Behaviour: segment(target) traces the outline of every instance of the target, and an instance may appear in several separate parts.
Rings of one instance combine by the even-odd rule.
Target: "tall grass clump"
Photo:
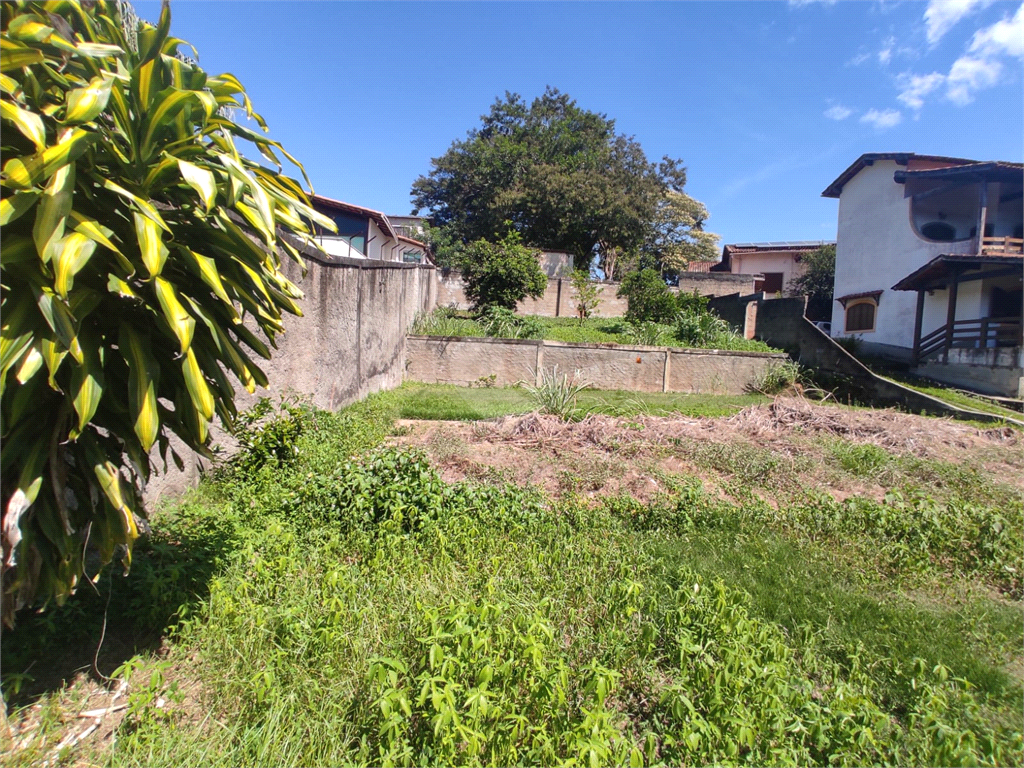
[[[564,420],[571,420],[577,417],[580,412],[577,402],[578,395],[590,386],[589,382],[581,380],[579,371],[575,371],[571,379],[566,372],[559,378],[557,364],[550,371],[540,370],[540,383],[535,385],[524,383],[523,388],[541,412],[554,415]]]
[[[457,316],[454,311],[443,307],[439,307],[431,313],[417,315],[410,332],[416,335],[452,337],[477,337],[486,335],[482,328],[473,320]]]

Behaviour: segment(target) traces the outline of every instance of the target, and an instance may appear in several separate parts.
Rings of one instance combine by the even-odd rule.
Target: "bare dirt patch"
[[[948,461],[971,461],[996,481],[1019,488],[1024,487],[1024,463],[1021,434],[1013,429],[983,429],[956,421],[918,416],[890,410],[868,410],[817,404],[802,398],[781,397],[768,404],[750,407],[728,418],[638,416],[623,418],[594,414],[579,422],[564,422],[556,417],[536,413],[471,423],[402,421],[406,433],[395,442],[424,448],[447,480],[492,479],[534,484],[554,493],[575,490],[597,496],[626,492],[645,500],[661,490],[661,479],[666,473],[700,478],[711,488],[730,480],[781,491],[815,487],[842,498],[854,494],[881,497],[888,489],[869,480],[842,473],[826,447],[828,440],[874,445],[891,453]]]

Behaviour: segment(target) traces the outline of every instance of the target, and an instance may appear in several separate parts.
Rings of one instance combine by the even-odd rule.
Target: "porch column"
[[[951,268],[947,314],[947,321],[945,331],[945,337],[943,357],[943,362],[948,363],[949,352],[952,346],[955,320],[958,285],[961,269],[959,265],[953,265]]]
[[[984,234],[987,221],[988,195],[988,185],[987,180],[981,180],[979,212],[977,227],[978,246],[977,253],[984,254]]]
[[[913,361],[914,365],[918,365],[920,354],[920,347],[925,297],[925,290],[917,290],[917,297],[914,335],[913,354]]]

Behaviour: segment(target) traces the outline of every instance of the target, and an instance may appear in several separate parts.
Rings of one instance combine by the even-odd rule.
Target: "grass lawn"
[[[532,412],[538,407],[523,388],[472,388],[410,382],[381,396],[395,406],[397,418],[432,420],[471,421]],[[582,416],[593,412],[616,416],[631,416],[643,413],[654,415],[680,414],[686,416],[726,416],[752,405],[766,402],[771,399],[759,394],[730,396],[669,393],[642,393],[630,391],[586,390],[579,395],[578,402]]]
[[[715,425],[673,422],[690,431],[665,440],[672,422],[625,418],[578,424],[544,418],[549,439],[537,442],[506,423],[396,425],[396,419],[475,419],[533,410],[524,391],[408,384],[333,414],[301,408],[278,414],[289,424],[256,428],[243,437],[251,449],[207,475],[197,490],[157,510],[151,537],[137,545],[128,577],[110,569],[59,607],[20,612],[16,629],[3,631],[1,680],[18,748],[0,754],[0,765],[763,765],[1019,765],[1024,763],[1024,617],[1022,613],[1020,447],[1014,438],[959,432],[963,425],[902,414],[899,421],[932,431],[930,441],[878,444],[868,428],[818,436],[781,422],[752,440],[736,419]],[[691,416],[728,414],[766,399],[588,391],[580,398],[586,411],[631,415],[675,411]],[[817,417],[853,426],[862,411],[822,405]],[[87,734],[96,709],[118,708]],[[540,483],[543,467],[559,471],[556,486]],[[413,444],[418,428],[435,431]]]

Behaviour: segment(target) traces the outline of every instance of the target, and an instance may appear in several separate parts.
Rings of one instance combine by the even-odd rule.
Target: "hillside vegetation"
[[[3,643],[4,693],[13,704],[17,751],[0,758],[5,765],[52,761],[119,765],[562,764],[569,765],[824,764],[1017,765],[1022,764],[1021,465],[1019,434],[912,416],[760,399],[726,406],[723,416],[654,416],[639,399],[619,417],[597,414],[571,424],[537,414],[473,423],[395,421],[430,389],[422,386],[379,395],[332,415],[290,403],[248,423],[239,437],[245,449],[185,499],[155,514],[154,535],[138,547],[131,576],[105,575],[95,591],[85,586],[62,608],[24,615]],[[77,713],[114,701],[124,678],[130,683],[119,700],[127,705],[74,747],[68,737],[86,730]],[[93,663],[110,681],[73,676]]]

